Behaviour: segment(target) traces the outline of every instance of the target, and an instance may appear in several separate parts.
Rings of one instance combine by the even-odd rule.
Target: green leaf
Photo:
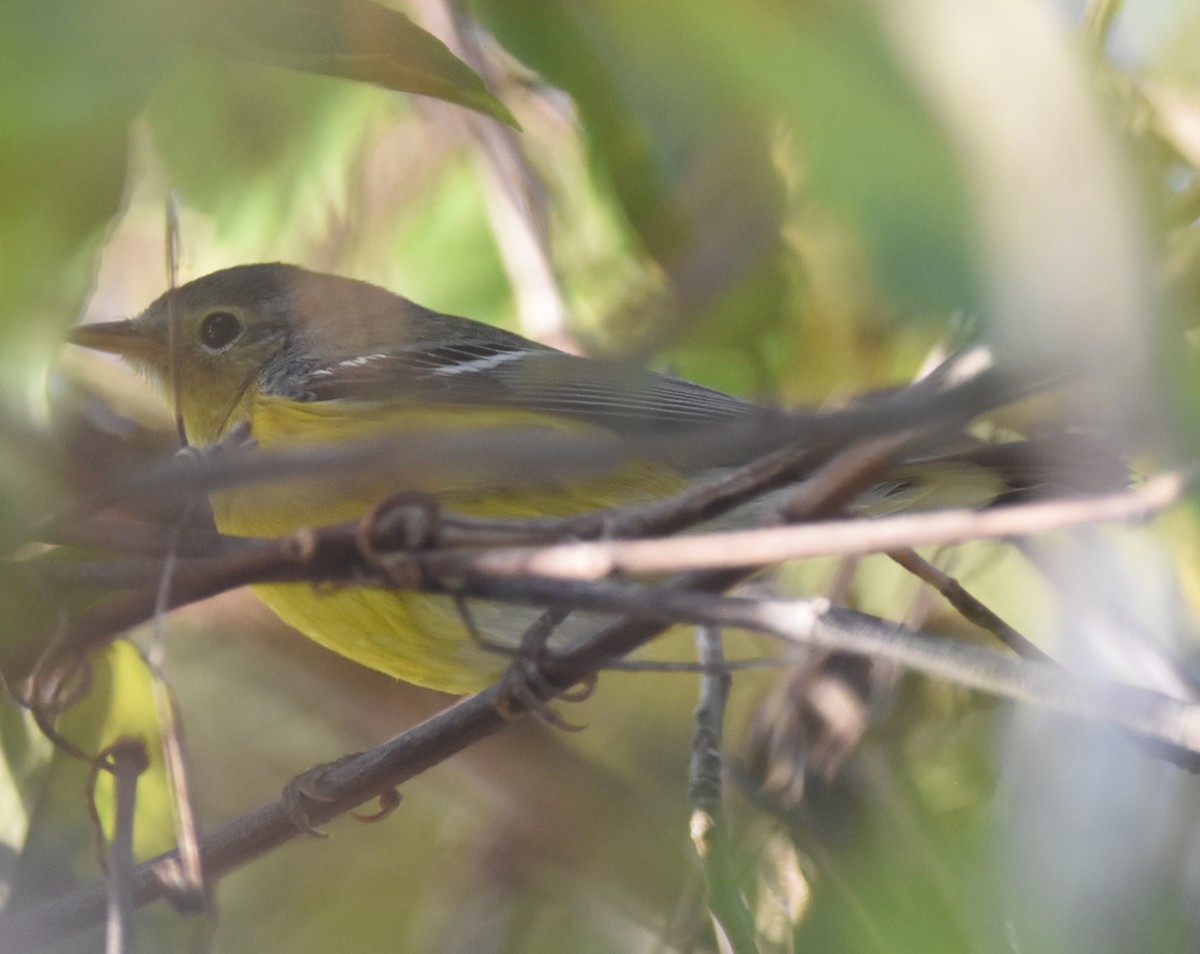
[[[365,0],[217,0],[216,37],[224,51],[260,62],[379,85],[390,89],[425,95],[455,103],[518,128],[510,111],[487,89],[481,78],[434,36],[414,24],[404,14]]]

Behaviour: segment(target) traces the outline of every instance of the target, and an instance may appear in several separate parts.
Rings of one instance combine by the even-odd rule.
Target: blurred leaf
[[[645,354],[686,339],[687,349],[670,353],[674,368],[686,376],[717,368],[724,372],[708,383],[742,393],[773,393],[775,367],[766,355],[773,329],[794,328],[796,314],[790,257],[781,240],[785,191],[772,157],[773,119],[753,101],[738,95],[678,25],[692,21],[691,11],[667,3],[662,11],[638,3],[583,4],[568,0],[536,0],[518,17],[503,3],[480,0],[475,6],[508,49],[573,97],[586,131],[591,158],[645,255],[654,261],[668,294],[656,296],[640,288],[611,304],[606,349]]]
[[[652,259],[669,293],[656,297],[642,288],[610,302],[605,338],[619,351],[642,353],[669,345],[670,370],[722,389],[761,399],[824,399],[833,387],[888,383],[913,373],[949,314],[979,307],[977,247],[967,240],[971,219],[957,152],[893,55],[876,9],[860,3],[635,3],[586,4],[570,0],[537,0],[528,15],[515,16],[503,2],[477,0],[473,5],[510,51],[570,94],[578,107],[591,157],[645,255]],[[894,335],[901,320],[932,319],[896,360],[871,364],[872,348],[905,344]],[[833,234],[838,235],[837,273],[828,268]]]
[[[135,824],[135,853],[140,860],[174,847],[174,832],[171,802],[162,762],[160,733],[149,670],[137,649],[129,641],[121,640],[112,644],[92,660],[91,683],[83,697],[59,717],[57,728],[66,737],[86,752],[100,753],[121,738],[134,738],[144,741],[151,765],[139,779],[137,816]],[[107,830],[113,816],[111,777],[102,772],[97,781],[96,799],[99,815]],[[79,798],[76,790],[70,797]]]
[[[225,51],[257,61],[320,74],[376,84],[390,89],[431,96],[466,107],[517,128],[517,122],[504,104],[494,97],[477,74],[455,56],[440,40],[413,24],[406,15],[367,0],[214,0],[220,13],[214,34]]]
[[[0,908],[12,892],[14,875],[30,828],[33,812],[40,801],[52,752],[52,746],[35,725],[28,711],[18,706],[5,692],[0,698]]]
[[[0,631],[0,674],[11,686],[28,673],[44,646],[44,640],[65,607],[61,600],[55,600],[33,570],[31,554],[23,550],[41,522],[61,501],[64,488],[61,461],[50,441],[27,426],[0,412],[0,617],[4,624]]]
[[[90,256],[119,206],[124,184],[128,124],[175,54],[187,22],[187,1],[121,0],[100,4],[77,0],[46,4],[33,0],[11,0],[0,15],[0,330],[7,334],[1,360],[11,363],[10,370],[28,367],[28,351],[17,342],[44,344],[74,315],[91,274]],[[5,375],[5,384],[12,387],[14,375]]]
[[[144,741],[151,765],[138,779],[133,848],[139,861],[174,847],[173,805],[163,769],[160,738],[148,669],[137,650],[127,641],[118,641],[91,659],[86,693],[57,720],[58,731],[88,753],[98,753],[123,736]],[[52,896],[75,885],[97,881],[102,875],[95,853],[93,833],[85,802],[90,768],[75,757],[56,749],[38,801],[30,807],[32,818],[26,846],[20,860],[13,907]],[[180,932],[191,933],[202,926],[195,920],[185,925],[170,911],[159,906],[141,914],[139,937],[152,949],[179,949]],[[95,783],[96,808],[106,832],[110,832],[114,812],[111,776],[100,772]]]
[[[8,684],[15,685],[30,673],[44,649],[46,640],[53,631],[62,609],[61,605],[56,605],[40,583],[34,569],[25,561],[6,558],[0,561],[0,611],[6,623],[0,631],[0,673]]]
[[[940,128],[896,63],[881,31],[878,14],[865,4],[816,2],[782,6],[764,1],[732,7],[705,0],[686,14],[693,27],[692,38],[710,71],[747,100],[772,113],[778,110],[795,124],[811,196],[849,220],[868,247],[878,280],[893,294],[923,311],[968,307],[975,302],[973,251],[962,239],[971,223],[956,158]],[[662,6],[654,6],[659,29],[668,27]]]

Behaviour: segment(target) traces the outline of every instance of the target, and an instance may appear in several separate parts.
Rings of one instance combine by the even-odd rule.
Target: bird
[[[260,263],[226,268],[169,290],[134,318],[77,326],[69,342],[118,355],[174,396],[188,443],[210,446],[243,427],[263,449],[346,443],[384,435],[413,440],[463,432],[527,433],[594,439],[638,438],[644,448],[660,437],[761,422],[770,414],[762,406],[674,376],[573,355],[477,321],[436,312],[367,282],[281,263]],[[482,645],[475,635],[513,646],[541,614],[537,609],[484,602],[472,607],[471,620],[449,596],[377,587],[318,588],[305,583],[260,583],[251,588],[285,623],[336,653],[407,682],[455,694],[478,691],[502,673],[508,660]],[[568,516],[599,508],[662,498],[687,486],[699,465],[644,451],[602,472],[531,473],[498,486],[485,465],[444,470],[406,490],[426,491],[442,506],[465,515],[497,517]],[[216,490],[209,495],[216,526],[223,534],[273,539],[309,527],[361,518],[391,490],[377,474],[362,474],[335,481],[295,480]],[[575,632],[597,617],[576,613],[559,631]]]

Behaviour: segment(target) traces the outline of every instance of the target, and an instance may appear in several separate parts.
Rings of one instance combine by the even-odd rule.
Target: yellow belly
[[[568,491],[541,475],[519,486],[482,485],[469,474],[438,474],[437,485],[396,486],[369,475],[355,475],[337,480],[284,481],[213,493],[212,503],[218,529],[232,535],[275,538],[299,529],[360,518],[376,501],[399,490],[420,490],[436,496],[449,509],[469,515],[497,517],[564,516],[602,507],[666,496],[685,483],[679,475],[649,462],[632,462],[614,472],[571,483]],[[449,598],[373,587],[333,587],[304,584],[265,584],[252,589],[281,619],[322,645],[361,664],[409,682],[453,693],[473,692],[487,685],[506,667],[506,658],[475,643]],[[423,409],[418,417],[402,410],[363,415],[361,405],[353,414],[337,402],[291,403],[259,398],[251,408],[253,436],[264,447],[342,442],[385,434],[437,434],[452,415],[455,428],[495,426],[496,411],[457,408]],[[484,638],[511,646],[542,612],[538,609],[481,602],[471,604],[471,616]],[[565,426],[551,418],[526,415],[515,421],[505,413],[506,425],[562,431]],[[577,633],[583,621],[568,621],[559,632]]]

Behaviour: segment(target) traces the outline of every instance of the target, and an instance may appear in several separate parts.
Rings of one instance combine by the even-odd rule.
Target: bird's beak
[[[118,321],[88,324],[75,327],[68,333],[67,340],[71,343],[92,349],[116,354],[128,359],[153,363],[159,356],[160,344],[140,325],[132,320]]]

